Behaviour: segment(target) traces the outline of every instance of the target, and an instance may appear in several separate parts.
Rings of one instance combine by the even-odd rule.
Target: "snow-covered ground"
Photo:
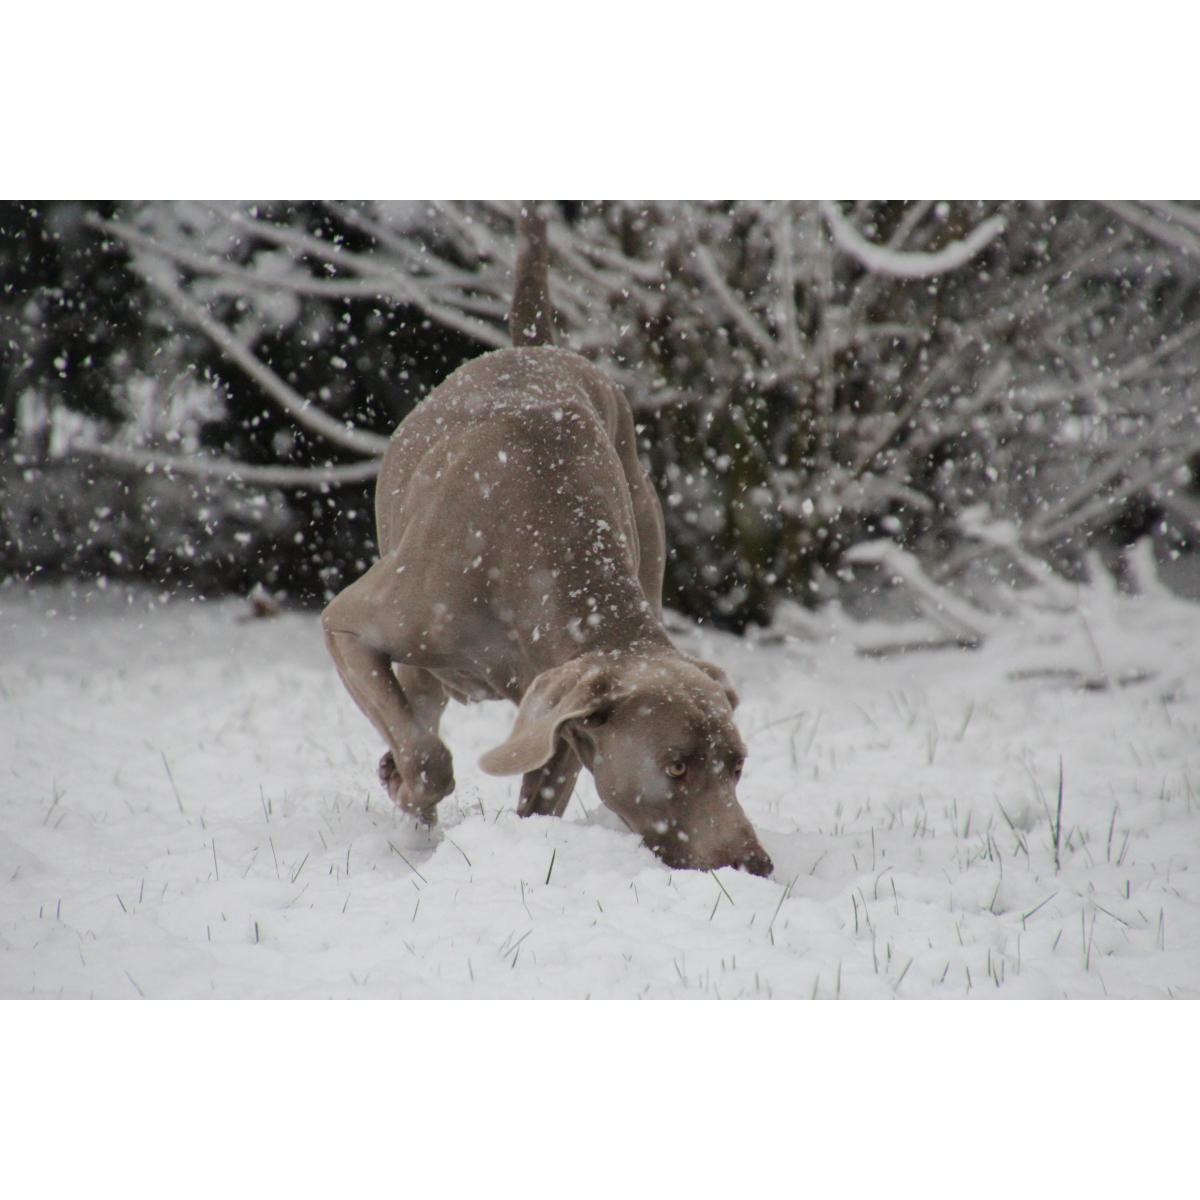
[[[1072,612],[1032,608],[992,627],[983,649],[862,654],[915,632],[825,615],[791,618],[753,641],[685,629],[678,641],[727,667],[743,697],[738,720],[751,752],[740,795],[777,867],[774,878],[667,870],[581,785],[564,819],[515,817],[516,782],[483,776],[474,759],[505,734],[513,710],[502,704],[449,708],[444,726],[460,782],[433,840],[415,832],[391,808],[375,779],[378,739],[337,682],[312,614],[245,621],[246,605],[166,599],[148,590],[7,587],[0,590],[0,989],[4,997],[720,997],[859,998],[1200,997],[1200,608],[1155,588],[1133,599],[1097,585],[1080,592]],[[1054,861],[1061,764],[1061,829]]]

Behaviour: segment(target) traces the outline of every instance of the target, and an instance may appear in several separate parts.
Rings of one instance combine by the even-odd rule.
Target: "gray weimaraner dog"
[[[482,756],[481,767],[493,775],[523,775],[519,814],[563,814],[582,764],[592,771],[599,796],[668,866],[705,869],[731,865],[765,876],[773,867],[735,795],[746,752],[732,716],[737,697],[721,669],[685,656],[673,646],[660,620],[665,548],[662,509],[636,454],[633,416],[623,393],[588,360],[552,345],[545,222],[532,204],[522,213],[522,239],[510,328],[515,347],[491,352],[457,369],[400,424],[387,449],[376,486],[376,516],[381,559],[330,603],[322,617],[327,644],[344,684],[388,745],[379,773],[394,803],[426,824],[436,821],[436,805],[455,788],[451,758],[437,731],[445,702],[505,698],[519,704],[509,739]]]

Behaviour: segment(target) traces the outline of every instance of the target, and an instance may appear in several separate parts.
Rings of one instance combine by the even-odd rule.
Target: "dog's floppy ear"
[[[595,713],[611,698],[613,677],[609,668],[593,656],[585,656],[544,672],[537,676],[521,700],[513,729],[505,742],[485,753],[479,760],[481,768],[488,774],[503,776],[522,774],[538,769],[552,757],[560,728],[565,722]]]
[[[723,688],[731,708],[736,709],[739,703],[739,697],[729,678],[723,669],[711,663],[688,656],[688,661],[707,675]]]

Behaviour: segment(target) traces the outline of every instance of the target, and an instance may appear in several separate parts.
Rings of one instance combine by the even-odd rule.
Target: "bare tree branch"
[[[304,271],[281,276],[266,276],[250,267],[242,266],[198,252],[185,245],[147,234],[128,224],[105,220],[92,214],[89,223],[126,243],[164,259],[168,259],[197,272],[230,281],[252,291],[263,291],[272,288],[283,288],[291,292],[338,298],[359,294],[384,296],[392,292],[389,282],[381,278],[348,280],[342,279],[319,279]]]
[[[746,305],[731,290],[717,269],[707,248],[697,240],[694,250],[695,259],[705,280],[728,317],[752,342],[769,362],[778,356],[778,347]]]
[[[297,393],[232,335],[225,326],[210,315],[206,309],[186,295],[178,285],[170,283],[159,273],[148,273],[146,279],[180,314],[208,336],[227,357],[239,366],[283,409],[301,426],[345,450],[366,455],[380,455],[386,447],[389,439],[359,429],[331,418]]]
[[[1200,236],[1200,213],[1181,204],[1169,201],[1143,201],[1142,203],[1165,221],[1181,224]]]
[[[1125,221],[1135,226],[1165,245],[1188,255],[1200,254],[1200,240],[1190,228],[1181,228],[1176,224],[1159,219],[1134,203],[1126,201],[1105,201],[1105,206]]]
[[[985,219],[963,239],[950,243],[938,251],[928,252],[900,251],[868,241],[847,219],[835,203],[822,200],[820,208],[837,246],[869,271],[902,279],[925,279],[957,269],[971,260],[1003,231],[1005,223],[1003,217],[997,215]]]
[[[786,357],[790,362],[799,363],[802,357],[802,338],[796,301],[797,275],[795,256],[795,214],[791,206],[785,206],[781,220],[773,224],[772,231],[775,255],[779,263],[779,277],[778,296],[774,308],[774,319]]]
[[[934,208],[934,201],[923,200],[912,203],[911,207],[906,209],[892,234],[888,239],[886,245],[890,248],[896,250],[904,250],[906,241],[924,218]]]
[[[292,228],[235,213],[229,215],[230,221],[255,235],[303,254],[318,257],[359,277],[373,280],[382,274],[392,286],[388,289],[395,299],[418,307],[447,327],[455,329],[480,342],[497,348],[509,344],[506,333],[501,329],[466,316],[452,305],[436,302],[421,285],[420,281],[369,257],[347,251],[327,241]]]
[[[1131,478],[1111,492],[1102,492],[1085,505],[1053,522],[1040,524],[1023,535],[1026,545],[1037,548],[1047,545],[1075,529],[1085,527],[1094,521],[1109,514],[1124,501],[1155,486],[1200,452],[1200,438],[1195,438],[1178,449],[1157,460],[1141,473]]]
[[[305,468],[279,465],[254,465],[235,460],[211,457],[188,457],[129,447],[82,444],[70,447],[70,457],[86,456],[144,469],[149,473],[158,472],[202,478],[217,478],[234,483],[287,487],[309,488],[325,486],[339,486],[367,482],[377,476],[380,466],[379,460]]]

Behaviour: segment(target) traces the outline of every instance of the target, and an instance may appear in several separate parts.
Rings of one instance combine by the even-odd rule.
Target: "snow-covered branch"
[[[1163,244],[1188,255],[1200,255],[1200,232],[1191,224],[1182,225],[1173,217],[1168,216],[1170,210],[1158,209],[1160,216],[1138,204],[1127,201],[1107,201],[1105,206],[1124,220],[1140,229]]]
[[[332,418],[301,396],[256,356],[201,304],[189,297],[174,278],[174,273],[161,270],[145,270],[142,276],[179,314],[210,338],[223,354],[238,366],[260,386],[264,392],[301,426],[344,450],[367,455],[381,455],[389,440]],[[105,231],[120,237],[127,231],[115,222],[96,221]]]
[[[695,259],[705,281],[722,307],[727,318],[748,337],[755,347],[768,359],[774,358],[778,351],[778,347],[747,306],[728,286],[717,269],[710,253],[704,245],[696,244],[694,251]]]
[[[1124,501],[1156,487],[1200,453],[1200,435],[1190,439],[1174,450],[1160,454],[1144,469],[1111,491],[1098,491],[1088,502],[1056,520],[1038,522],[1025,537],[1026,544],[1042,548],[1076,529],[1086,528],[1090,523],[1112,515]]]
[[[447,327],[455,329],[489,346],[498,347],[508,344],[507,332],[501,328],[468,316],[460,306],[437,299],[419,278],[394,267],[378,263],[372,257],[350,252],[337,245],[294,228],[235,212],[228,219],[247,232],[304,256],[310,256],[369,280],[383,274],[389,284],[379,292],[421,309]]]
[[[142,469],[149,473],[209,478],[247,485],[307,488],[333,487],[366,482],[377,476],[380,464],[379,460],[311,467],[248,464],[237,460],[214,457],[190,457],[138,448],[93,443],[71,446],[69,457],[91,457]]]
[[[998,214],[985,219],[964,238],[950,243],[936,251],[924,252],[903,251],[869,241],[849,221],[835,202],[821,201],[820,208],[836,245],[870,272],[902,279],[923,279],[953,271],[967,264],[1000,235],[1005,226],[1004,218]]]
[[[368,455],[380,455],[387,446],[388,439],[332,418],[297,393],[239,341],[201,305],[190,298],[181,289],[156,274],[148,277],[148,282],[183,316],[208,336],[229,359],[244,370],[279,406],[301,426],[345,450]]]
[[[930,579],[917,558],[891,541],[881,540],[857,544],[846,556],[847,561],[857,564],[870,564],[881,568],[895,581],[905,584],[926,610],[926,614],[962,645],[973,648],[982,644],[988,624],[987,615],[975,609]]]

